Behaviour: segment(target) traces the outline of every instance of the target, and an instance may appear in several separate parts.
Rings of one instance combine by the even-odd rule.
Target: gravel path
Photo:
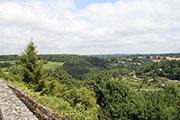
[[[1,114],[2,114],[3,120],[39,120],[35,117],[32,112],[30,112],[30,110],[25,106],[26,105],[21,102],[21,100],[14,94],[14,92],[0,79],[0,110],[2,113],[0,113],[0,117],[1,117]],[[1,120],[2,118],[0,118]]]

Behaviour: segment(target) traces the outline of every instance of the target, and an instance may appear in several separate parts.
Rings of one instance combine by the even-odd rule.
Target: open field
[[[58,68],[61,68],[62,67],[64,63],[62,62],[52,62],[48,61],[48,63],[43,66],[44,69],[49,70],[54,70]]]
[[[7,62],[11,64],[15,64],[16,60],[12,60],[14,61],[0,61],[0,63],[2,63]]]
[[[6,67],[4,68],[0,68],[1,71],[5,72],[9,69]]]

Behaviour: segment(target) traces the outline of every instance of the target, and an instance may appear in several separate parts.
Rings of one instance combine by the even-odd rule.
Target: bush
[[[75,104],[77,105],[73,107],[70,103],[61,98],[53,97],[44,96],[40,96],[34,95],[34,96],[37,100],[40,103],[51,108],[52,109],[54,109],[60,116],[61,117],[67,117],[67,116],[74,120],[95,120],[99,119],[97,117],[97,112],[95,113],[94,109],[90,109],[86,110],[84,105],[80,104],[82,103]]]

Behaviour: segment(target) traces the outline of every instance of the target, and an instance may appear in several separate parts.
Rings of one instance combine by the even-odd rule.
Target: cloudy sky
[[[74,54],[94,54],[127,53],[131,54],[136,53],[159,53],[180,52],[180,0],[0,0],[0,54],[19,54],[30,40],[33,36],[33,40],[37,46],[39,53]]]

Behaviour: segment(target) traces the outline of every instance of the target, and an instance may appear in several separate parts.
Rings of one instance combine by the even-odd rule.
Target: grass
[[[2,72],[6,72],[9,68],[5,67],[1,68],[0,69]]]
[[[52,62],[48,61],[48,63],[43,66],[44,69],[49,70],[54,70],[58,68],[62,68],[62,67],[64,63],[62,62]]]
[[[14,61],[0,61],[0,63],[9,62],[11,64],[15,64],[16,62],[16,60],[12,60]]]

